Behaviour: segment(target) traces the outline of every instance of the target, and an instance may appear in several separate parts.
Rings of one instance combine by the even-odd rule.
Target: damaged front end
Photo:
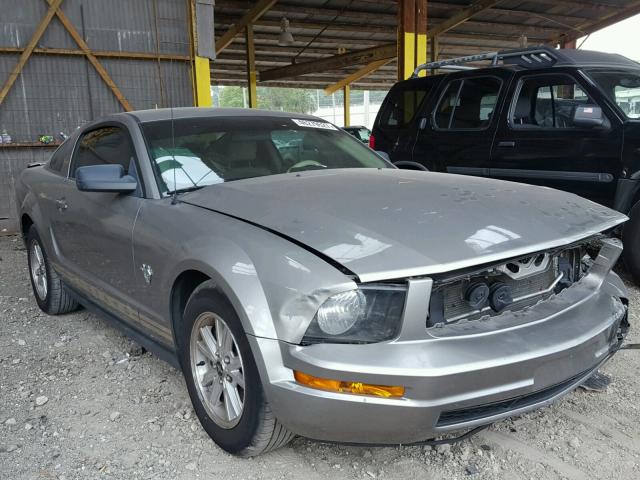
[[[607,273],[613,265],[611,256],[618,257],[622,248],[619,241],[602,235],[597,235],[580,242],[560,248],[532,254],[512,259],[502,263],[485,266],[434,278],[427,324],[427,328],[438,328],[455,323],[489,319],[494,317],[528,310],[572,287],[587,276],[598,261],[600,269]],[[621,308],[626,308],[627,298],[620,298]],[[622,336],[626,331],[628,324],[623,329]]]

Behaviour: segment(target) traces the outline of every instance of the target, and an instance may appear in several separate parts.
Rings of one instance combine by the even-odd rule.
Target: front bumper
[[[260,351],[259,367],[267,397],[275,414],[284,425],[295,433],[319,440],[379,444],[413,443],[428,439],[444,432],[478,426],[546,405],[575,388],[597,369],[620,347],[627,325],[626,292],[621,281],[605,264],[615,262],[615,252],[610,251],[609,258],[600,258],[588,276],[562,293],[525,311],[504,314],[490,319],[426,330],[424,317],[408,318],[413,310],[407,306],[403,328],[416,330],[416,324],[421,324],[427,335],[415,341],[402,334],[397,340],[378,344],[358,345],[321,344],[303,347],[268,339],[251,337],[252,347]],[[321,391],[300,385],[293,378],[293,369],[319,377],[384,385],[401,385],[405,387],[405,396],[398,400]]]

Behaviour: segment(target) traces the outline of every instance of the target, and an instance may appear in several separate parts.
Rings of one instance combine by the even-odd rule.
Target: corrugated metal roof
[[[341,47],[348,52],[396,42],[398,0],[280,0],[254,24],[257,70],[262,71],[291,64],[292,58],[299,54],[297,63],[335,55]],[[529,46],[554,43],[563,36],[569,39],[577,38],[605,25],[640,12],[640,2],[632,0],[504,0],[484,10],[439,36],[440,59],[485,52],[520,47],[519,39],[522,34],[526,35]],[[230,45],[219,54],[212,67],[212,83],[224,85],[246,85],[246,68],[244,36],[239,34]],[[224,34],[231,24],[239,20],[256,2],[246,0],[216,0],[215,12],[216,32],[218,37]],[[264,85],[302,86],[323,88],[357,70],[360,65],[329,72],[322,72],[264,83]],[[428,28],[433,28],[473,4],[476,0],[440,0],[428,2]],[[354,84],[355,88],[388,89],[396,80],[396,65],[395,60]],[[294,41],[293,46],[283,47],[276,45],[283,15],[289,19]]]

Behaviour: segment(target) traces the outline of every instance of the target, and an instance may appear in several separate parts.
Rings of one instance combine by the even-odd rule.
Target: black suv
[[[619,55],[588,51],[535,48],[526,50],[477,55],[419,66],[413,78],[398,83],[390,90],[377,116],[370,140],[370,146],[378,151],[386,152],[392,161],[401,168],[420,169],[497,178],[552,187],[573,192],[631,216],[622,233],[625,249],[625,262],[636,282],[640,282],[640,64]],[[452,69],[446,74],[417,77],[420,69]],[[491,62],[487,68],[469,68],[468,63]]]

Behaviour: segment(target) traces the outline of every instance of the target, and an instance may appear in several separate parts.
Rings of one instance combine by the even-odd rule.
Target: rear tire
[[[71,296],[61,279],[50,263],[48,257],[35,226],[33,224],[27,232],[26,239],[29,273],[32,287],[35,298],[38,305],[41,310],[50,315],[56,315],[69,313],[78,309],[79,305]]]
[[[630,220],[623,226],[622,238],[624,247],[623,254],[624,262],[627,269],[630,273],[635,283],[640,286],[640,200],[632,208],[629,214]]]
[[[265,398],[258,370],[248,341],[236,312],[224,295],[220,293],[213,281],[206,281],[195,290],[187,302],[178,338],[180,361],[194,409],[203,427],[216,444],[229,453],[243,457],[250,457],[285,446],[294,436],[277,420]]]

